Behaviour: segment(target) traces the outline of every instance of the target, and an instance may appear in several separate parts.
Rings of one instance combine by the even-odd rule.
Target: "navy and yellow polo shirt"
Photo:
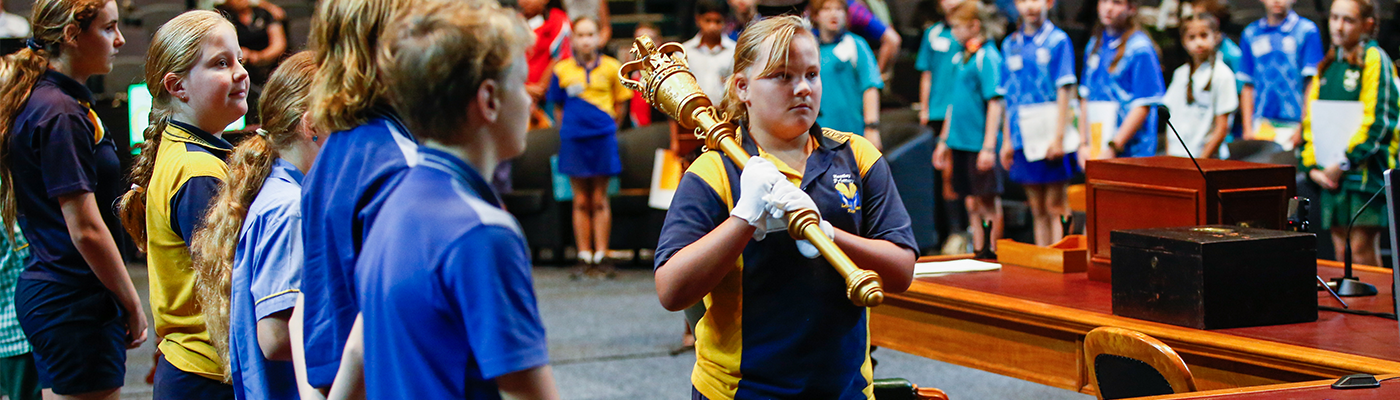
[[[91,109],[92,95],[83,84],[57,71],[49,70],[36,83],[28,101],[16,115],[8,139],[9,153],[6,159],[14,186],[19,225],[31,245],[22,279],[55,282],[75,287],[102,288],[101,283],[73,243],[59,201],[61,197],[89,192],[93,194],[106,227],[115,235],[122,230],[110,206],[127,189],[123,184],[122,170],[113,139],[106,135],[102,122]]]
[[[157,150],[153,176],[146,190],[146,226],[151,308],[156,335],[163,339],[158,346],[170,364],[183,371],[222,381],[223,365],[212,346],[199,308],[195,299],[195,275],[187,243],[202,220],[207,208],[217,193],[219,184],[226,178],[226,157],[233,147],[221,138],[191,125],[172,121],[164,132]]]
[[[808,259],[799,254],[793,239],[787,235],[768,235],[764,241],[750,241],[732,270],[703,301],[708,309],[696,327],[697,363],[692,375],[692,385],[709,399],[788,398],[873,399],[867,308],[856,307],[845,296],[845,282],[824,258]],[[741,144],[748,152],[768,158],[792,181],[813,198],[823,218],[837,228],[867,238],[885,240],[911,250],[918,249],[912,235],[909,218],[882,154],[863,137],[814,126],[809,134],[818,145],[808,158],[805,171],[798,172],[759,149],[746,134]],[[712,150],[695,161],[682,178],[664,224],[656,254],[656,269],[664,268],[671,255],[704,236],[728,218],[734,201],[740,197],[740,170],[726,157]]]

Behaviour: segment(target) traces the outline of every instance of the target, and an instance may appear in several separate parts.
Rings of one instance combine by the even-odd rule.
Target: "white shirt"
[[[1234,74],[1223,61],[1218,53],[1212,66],[1203,66],[1197,69],[1192,77],[1194,102],[1188,104],[1186,93],[1190,64],[1183,65],[1175,71],[1163,99],[1163,104],[1167,106],[1171,114],[1170,122],[1191,149],[1191,154],[1199,158],[1206,157],[1201,152],[1212,129],[1214,118],[1220,115],[1231,114],[1238,109],[1239,102]],[[1186,158],[1187,154],[1182,145],[1167,131],[1167,154]],[[1223,159],[1229,156],[1227,147],[1222,142],[1218,156]],[[1210,91],[1206,91],[1206,86],[1209,81]]]
[[[736,42],[721,34],[721,44],[717,47],[706,47],[701,45],[701,39],[698,35],[683,44],[687,55],[687,62],[701,89],[715,104],[719,104],[726,92],[725,82],[732,73]]]
[[[30,36],[30,23],[24,17],[14,14],[6,12],[0,12],[0,38],[26,38]]]

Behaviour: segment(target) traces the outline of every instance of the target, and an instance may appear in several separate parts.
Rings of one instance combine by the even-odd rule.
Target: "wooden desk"
[[[1387,374],[1400,373],[1400,337],[1395,320],[1322,311],[1315,323],[1205,331],[1121,317],[1112,315],[1110,285],[1088,280],[1086,273],[1062,274],[1006,265],[999,271],[968,273],[917,279],[906,293],[888,295],[883,305],[873,309],[870,323],[874,345],[1066,389],[1092,394],[1081,347],[1086,333],[1099,326],[1116,326],[1143,332],[1172,346],[1189,365],[1201,391],[1335,378],[1354,373]],[[1365,282],[1375,284],[1381,292],[1380,296],[1347,299],[1353,308],[1390,312],[1390,270],[1358,266],[1355,273]],[[1342,274],[1337,262],[1319,261],[1319,272],[1325,279]],[[1339,306],[1326,292],[1319,292],[1321,305]]]
[[[1311,400],[1320,399],[1341,400],[1364,399],[1389,399],[1400,398],[1400,381],[1383,381],[1379,388],[1337,390],[1329,387],[1336,379],[1263,386],[1245,388],[1227,389],[1140,398],[1139,400],[1196,400],[1211,399],[1234,400]],[[1394,377],[1395,375],[1376,377],[1381,380]]]

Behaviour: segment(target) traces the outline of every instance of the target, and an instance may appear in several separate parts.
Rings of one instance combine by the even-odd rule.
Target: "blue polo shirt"
[[[369,228],[381,208],[390,188],[397,184],[400,173],[417,162],[417,143],[395,113],[381,108],[368,122],[355,128],[329,135],[304,181],[302,202],[305,261],[301,288],[306,309],[304,320],[308,381],[313,387],[329,387],[334,379],[345,342],[359,310],[354,283],[355,263]]]
[[[834,43],[820,43],[820,76],[823,89],[817,124],[840,131],[864,134],[864,92],[869,89],[880,89],[884,87],[875,56],[866,41],[846,31]]]
[[[1034,34],[1027,36],[1021,29],[1014,32],[1003,41],[1002,47],[1006,54],[1002,65],[999,92],[1005,97],[1010,127],[1012,147],[1019,150],[1022,146],[1019,118],[1019,109],[1023,106],[1057,102],[1058,90],[1063,86],[1076,84],[1074,52],[1068,35],[1047,20]],[[1074,150],[1064,149],[1070,153]]]
[[[845,282],[824,258],[809,259],[799,254],[790,235],[769,235],[762,241],[749,241],[730,272],[703,300],[708,310],[695,327],[697,360],[692,376],[694,388],[710,399],[832,399],[873,398],[868,329],[869,309],[853,305],[845,295]],[[912,251],[917,249],[910,226],[910,219],[890,175],[889,166],[878,150],[863,137],[814,126],[809,133],[818,144],[808,157],[804,171],[798,172],[759,150],[749,135],[743,135],[742,147],[751,154],[763,154],[813,199],[823,217],[834,227],[866,238],[885,240]],[[664,268],[675,253],[709,233],[729,218],[729,206],[740,197],[740,170],[726,157],[717,152],[706,152],[684,173],[664,223],[655,257],[656,269]]]
[[[952,73],[954,69],[952,61],[953,56],[962,52],[962,46],[953,36],[950,28],[941,22],[926,30],[919,46],[919,50],[916,61],[916,68],[920,71],[925,71],[931,73],[931,81],[929,98],[925,99],[929,120],[934,121],[944,121],[949,101],[949,90],[943,90],[953,79]]]
[[[500,399],[494,379],[502,375],[548,364],[545,330],[538,313],[531,275],[529,250],[516,220],[502,209],[497,195],[475,169],[452,154],[426,147],[419,149],[419,164],[409,170],[387,200],[393,206],[385,208],[369,233],[357,271],[359,295],[363,301],[366,391],[369,399]]]
[[[1281,24],[1274,26],[1269,25],[1266,17],[1247,26],[1242,33],[1240,47],[1242,57],[1236,70],[1237,80],[1245,84],[1253,85],[1255,89],[1255,102],[1254,115],[1258,118],[1296,122],[1301,121],[1303,108],[1304,78],[1317,75],[1317,64],[1323,59],[1323,49],[1318,28],[1313,22],[1291,11]]]
[[[962,151],[977,152],[981,150],[984,142],[988,102],[1001,96],[998,91],[1003,60],[1000,53],[992,42],[987,42],[969,56],[966,51],[955,54],[951,60],[953,64],[952,81],[945,86],[932,89],[950,91],[948,95],[952,118],[944,123],[949,124],[946,142],[951,149]],[[998,141],[1002,135],[998,134]]]
[[[1140,106],[1149,106],[1148,116],[1132,138],[1123,146],[1125,151],[1118,157],[1143,157],[1155,154],[1157,147],[1157,110],[1151,106],[1160,104],[1166,90],[1160,65],[1154,45],[1145,32],[1137,31],[1126,39],[1104,33],[1101,44],[1091,39],[1085,49],[1086,60],[1079,88],[1081,98],[1091,102],[1113,102],[1118,104],[1116,121],[1121,125],[1130,109]],[[1113,61],[1119,46],[1127,46],[1122,57],[1114,67]]]
[[[265,358],[258,341],[257,322],[273,314],[293,309],[298,295],[304,254],[302,250],[301,185],[304,175],[295,165],[281,158],[275,160],[270,172],[249,208],[241,228],[232,270],[229,354],[233,372],[234,393],[237,399],[295,400],[299,398],[294,378],[292,362],[270,361]]]
[[[8,161],[15,190],[18,224],[31,245],[22,278],[50,281],[74,286],[97,287],[102,285],[71,240],[58,200],[60,196],[93,192],[106,226],[115,236],[123,232],[111,206],[124,191],[123,173],[113,140],[107,135],[102,123],[91,109],[92,95],[84,85],[61,73],[49,69],[36,83],[25,107],[16,114],[10,132]]]

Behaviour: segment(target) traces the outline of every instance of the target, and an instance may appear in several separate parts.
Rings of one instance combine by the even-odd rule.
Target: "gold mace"
[[[738,143],[736,125],[719,115],[710,99],[702,92],[688,66],[683,46],[673,41],[657,47],[648,37],[637,37],[630,51],[635,60],[624,64],[619,72],[623,84],[631,89],[642,93],[648,103],[676,119],[682,128],[692,130],[708,149],[718,149],[731,159],[740,169],[744,168],[750,156]],[[819,213],[813,209],[801,209],[786,213],[789,234],[796,239],[805,239],[812,243],[846,281],[847,297],[857,306],[869,307],[879,305],[884,299],[881,279],[874,272],[858,268],[819,227]],[[627,77],[633,72],[641,72],[641,81],[632,80]]]

